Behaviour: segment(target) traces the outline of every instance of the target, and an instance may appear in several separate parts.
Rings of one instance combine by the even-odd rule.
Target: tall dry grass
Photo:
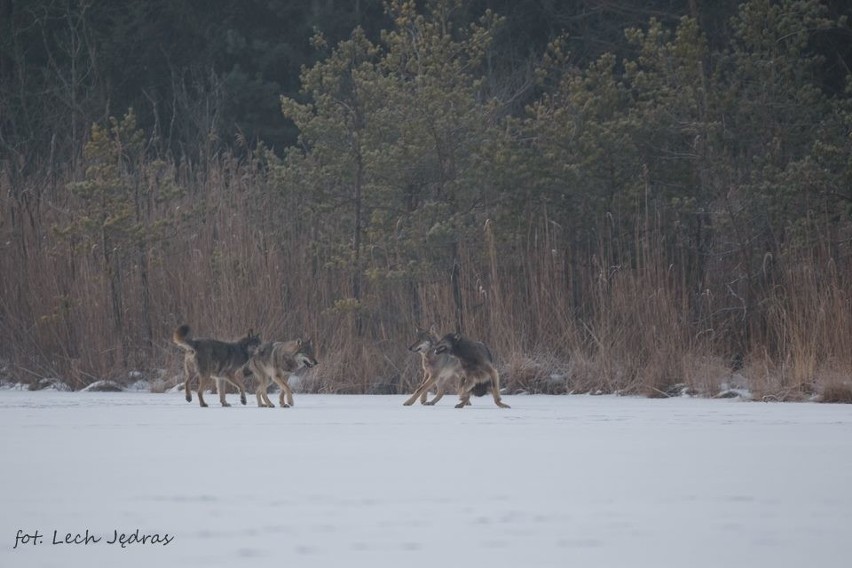
[[[109,296],[109,279],[97,249],[76,249],[51,228],[65,223],[82,205],[56,180],[28,180],[29,187],[16,187],[8,177],[0,178],[3,200],[0,251],[0,353],[7,375],[26,383],[57,376],[76,389],[103,377],[129,382],[129,371],[163,372],[167,383],[180,381],[181,353],[170,343],[173,328],[187,322],[198,335],[233,339],[254,328],[266,339],[314,337],[321,365],[305,376],[301,388],[318,393],[411,392],[418,382],[419,360],[406,349],[416,325],[454,331],[460,301],[466,333],[491,345],[506,387],[510,392],[599,392],[667,396],[687,390],[713,397],[737,373],[761,399],[799,399],[822,393],[830,400],[848,400],[852,370],[851,268],[843,250],[826,246],[793,249],[751,288],[754,301],[748,306],[730,283],[736,268],[717,258],[698,282],[690,271],[689,250],[667,240],[662,212],[625,237],[602,236],[595,248],[580,248],[565,231],[544,217],[530,223],[526,235],[511,234],[496,222],[482,221],[477,237],[458,244],[458,281],[454,287],[449,273],[436,272],[425,280],[374,283],[366,279],[362,305],[352,306],[339,302],[350,295],[350,277],[343,268],[324,265],[312,251],[313,220],[292,213],[295,206],[271,188],[269,177],[256,162],[220,156],[200,172],[172,164],[167,175],[186,191],[180,199],[151,205],[156,217],[176,220],[174,230],[146,244],[143,257],[130,255],[123,261],[120,281],[123,328],[117,330]],[[36,204],[19,197],[29,194],[41,196]]]

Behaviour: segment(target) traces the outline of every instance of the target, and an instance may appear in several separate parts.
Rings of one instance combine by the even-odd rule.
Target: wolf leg
[[[426,388],[428,389],[424,389],[420,397],[420,400],[421,404],[427,404],[428,395],[431,390],[431,388]],[[433,384],[437,384],[437,380],[436,382]]]
[[[462,408],[471,404],[470,402],[471,392],[475,384],[475,380],[464,371],[458,378],[458,391],[460,402],[455,405],[455,408]]]
[[[255,390],[256,400],[258,407],[264,407],[266,406],[265,402],[262,397],[262,392],[265,381],[262,377],[257,371],[253,369],[253,373],[255,377],[257,382]]]
[[[500,378],[498,372],[492,366],[488,371],[491,378],[491,389],[493,398],[496,405],[501,408],[510,408],[510,406],[506,404],[501,401],[500,388]]]
[[[276,371],[272,378],[279,387],[280,388],[279,397],[279,407],[286,408],[292,405],[292,395],[288,395],[289,387],[287,384],[288,375],[277,370]],[[290,399],[288,404],[288,398]]]
[[[273,408],[275,407],[274,403],[269,399],[268,394],[267,392],[264,392],[263,395],[264,402],[266,407]]]
[[[246,405],[247,403],[246,391],[245,384],[241,377],[239,376],[240,370],[231,373],[229,378],[229,382],[238,388],[240,395],[240,401],[242,405]]]
[[[258,407],[275,407],[269,400],[267,395],[268,379],[265,373],[258,369],[252,368],[253,373],[257,380],[256,391],[255,391]]]
[[[257,389],[260,394],[263,406],[271,408],[276,407],[269,398],[268,395],[268,388],[270,381],[270,376],[266,373],[265,369],[259,368],[254,371],[259,378],[259,382]]]
[[[432,406],[439,402],[445,393],[445,390],[443,385],[439,384],[437,390],[435,397],[423,403],[424,405]]]
[[[460,402],[455,405],[455,408],[463,408],[470,405],[470,391],[465,392],[460,394]]]
[[[199,401],[201,407],[206,407],[208,406],[203,397],[203,392],[206,387],[207,383],[207,378],[204,374],[200,373],[198,375],[198,382],[197,393]]]
[[[289,375],[285,375],[282,380],[283,384],[286,389],[287,393],[287,402],[290,407],[294,406],[293,392],[289,384]]]
[[[184,360],[185,392],[185,397],[187,402],[191,402],[192,398],[190,384],[191,380],[193,377],[193,373],[190,367],[190,363],[188,355]]]
[[[227,386],[224,380],[220,377],[215,377],[215,382],[219,396],[220,402],[222,407],[227,407],[232,406],[227,402],[226,397]]]
[[[422,403],[431,406],[435,405],[444,396],[445,392],[445,388],[449,378],[445,377],[440,377],[436,382],[436,393],[435,397],[430,400]]]
[[[409,406],[413,404],[417,399],[421,397],[425,397],[429,389],[436,383],[436,378],[428,374],[424,379],[420,386],[417,388],[412,396],[404,402],[404,406]]]

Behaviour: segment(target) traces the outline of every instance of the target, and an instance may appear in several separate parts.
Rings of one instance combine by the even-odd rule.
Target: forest
[[[104,378],[127,384],[141,375],[163,390],[182,380],[182,355],[170,340],[175,327],[187,322],[198,335],[233,340],[253,328],[267,341],[312,337],[320,364],[303,378],[304,390],[331,393],[412,393],[419,380],[420,358],[407,350],[418,328],[462,332],[490,346],[507,392],[717,396],[732,388],[746,388],[761,400],[852,401],[852,5],[843,0],[469,0],[210,0],[0,0],[0,381],[40,384],[57,378],[75,390]]]

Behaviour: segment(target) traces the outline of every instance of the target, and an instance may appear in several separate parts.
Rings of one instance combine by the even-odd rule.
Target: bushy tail
[[[475,384],[471,392],[475,396],[479,397],[483,396],[489,392],[491,388],[491,380],[487,380],[487,381]]]
[[[190,336],[191,332],[190,328],[187,324],[183,324],[174,330],[173,335],[173,342],[182,348],[188,351],[194,351],[194,348],[190,341],[191,341]]]

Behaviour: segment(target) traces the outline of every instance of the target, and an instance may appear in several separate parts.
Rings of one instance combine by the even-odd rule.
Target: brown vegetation
[[[182,355],[169,342],[173,327],[187,321],[202,335],[232,339],[252,327],[268,340],[304,333],[316,338],[321,365],[307,376],[302,388],[320,393],[409,392],[418,383],[419,361],[405,349],[416,323],[452,331],[456,320],[455,286],[448,273],[435,273],[411,289],[409,282],[366,284],[361,304],[346,304],[349,281],[312,254],[311,227],[288,217],[287,209],[270,201],[264,173],[251,162],[223,158],[210,165],[202,183],[185,181],[183,195],[169,204],[168,217],[190,212],[169,234],[151,245],[145,256],[150,304],[144,313],[142,265],[129,261],[121,267],[123,330],[116,329],[109,297],[109,273],[102,268],[96,248],[76,249],[51,228],[75,207],[74,197],[57,189],[40,188],[50,201],[31,222],[18,223],[20,211],[4,208],[4,227],[16,224],[22,233],[5,233],[1,260],[3,350],[9,374],[24,382],[57,375],[77,389],[102,378],[122,379],[129,370],[168,368],[168,376],[179,377]],[[756,313],[748,313],[730,289],[732,267],[720,263],[708,277],[702,294],[690,298],[682,264],[664,262],[657,230],[625,243],[601,243],[595,254],[579,258],[543,218],[521,245],[486,239],[459,245],[458,285],[467,333],[490,344],[509,392],[616,392],[656,396],[669,394],[680,383],[703,395],[715,395],[731,375],[730,359],[743,345],[738,338],[749,337],[742,370],[757,398],[800,399],[820,391],[825,401],[848,401],[849,387],[839,378],[852,372],[851,270],[822,255],[793,256],[773,269],[778,276],[755,301]],[[298,227],[284,245],[269,240],[266,226],[295,223]],[[614,260],[627,257],[627,249],[643,251],[628,264]],[[480,229],[497,235],[501,227],[491,222]],[[145,329],[148,320],[153,328],[150,345]]]
[[[90,126],[85,147],[66,161],[0,159],[0,357],[4,376],[35,382],[58,376],[77,390],[104,377],[125,382],[133,370],[179,377],[181,355],[169,340],[175,325],[188,322],[199,335],[233,340],[252,327],[267,341],[312,336],[321,364],[306,375],[301,388],[319,393],[412,392],[419,381],[420,359],[406,350],[416,326],[459,332],[489,344],[508,392],[607,393],[667,396],[688,392],[710,396],[743,379],[758,399],[846,401],[852,372],[852,217],[850,213],[852,90],[825,86],[826,59],[812,47],[850,30],[815,0],[749,1],[732,13],[732,31],[710,46],[698,19],[684,18],[669,27],[656,20],[626,33],[624,60],[607,53],[579,68],[558,39],[525,73],[522,110],[513,82],[498,84],[486,72],[489,48],[503,22],[494,14],[457,26],[450,20],[455,2],[440,0],[422,15],[410,0],[388,2],[392,25],[376,44],[360,29],[331,49],[321,35],[314,38],[324,57],[302,71],[300,96],[280,100],[283,113],[299,133],[299,144],[277,153],[239,137],[231,149],[216,142],[214,127],[199,135],[198,150],[180,159],[136,123],[134,112]]]

